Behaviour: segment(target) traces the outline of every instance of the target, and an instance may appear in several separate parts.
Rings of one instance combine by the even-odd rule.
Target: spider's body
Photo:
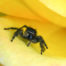
[[[36,30],[30,27],[27,27],[27,28],[24,32],[22,36],[23,36],[23,38],[30,40],[34,39],[36,35]]]
[[[19,28],[12,27],[8,28],[3,28],[6,30],[11,30],[9,29],[17,30],[14,34],[11,40],[12,41],[13,41],[15,37],[19,35],[23,38],[29,40],[29,43],[27,45],[28,47],[31,43],[35,43],[40,42],[41,51],[41,55],[43,51],[44,52],[46,46],[47,50],[48,48],[45,42],[41,36],[37,36],[37,31],[34,29],[25,25],[23,26]],[[24,32],[23,28],[26,28]]]

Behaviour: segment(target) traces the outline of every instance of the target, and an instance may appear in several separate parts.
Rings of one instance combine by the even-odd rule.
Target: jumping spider
[[[37,31],[34,29],[25,25],[21,27],[20,28],[12,27],[8,28],[4,28],[4,30],[8,30],[13,29],[11,30],[16,30],[16,31],[13,36],[11,40],[11,43],[13,41],[15,37],[19,35],[23,38],[29,40],[29,43],[27,45],[28,47],[31,43],[35,43],[40,42],[41,54],[45,51],[45,46],[47,50],[48,48],[45,42],[41,36],[37,36]],[[22,29],[25,28],[27,30]]]

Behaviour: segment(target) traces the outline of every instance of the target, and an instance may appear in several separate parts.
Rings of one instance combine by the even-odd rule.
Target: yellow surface
[[[66,14],[66,7],[65,6],[66,6],[66,1],[65,0],[55,0],[55,3],[54,0],[53,1],[52,0],[49,0],[49,1],[48,0],[23,0],[23,2],[22,3],[25,3],[30,9],[33,10],[35,14],[38,14],[40,17],[48,19],[51,22],[58,25],[63,27],[66,27],[66,16],[63,15]],[[53,4],[58,5],[59,8],[58,8],[58,10],[56,9],[56,7],[54,8],[54,6],[50,7],[49,4],[47,3],[47,1],[49,2],[50,1],[51,4],[52,6]],[[61,12],[64,11],[62,15],[59,11],[61,11]],[[60,5],[56,3],[61,3]],[[22,0],[20,0],[20,3]],[[59,9],[61,8],[62,10]],[[44,2],[46,2],[45,4]],[[34,6],[36,6],[34,7]],[[65,3],[64,2],[65,2]],[[64,3],[64,4],[63,3]],[[62,4],[62,5],[61,5]],[[61,5],[61,6],[60,5]],[[48,7],[47,6],[48,6]],[[62,6],[62,7],[61,7]],[[58,12],[59,12],[59,13]]]
[[[5,14],[18,17],[32,19],[43,21],[44,21],[45,18],[51,22],[60,26],[65,27],[66,27],[66,1],[64,0],[0,0],[0,12],[7,13]]]
[[[60,15],[64,16],[65,18],[66,16],[66,0],[39,0],[40,2],[44,4],[49,8]]]
[[[63,27],[66,27],[66,1],[64,0],[0,0],[0,12],[2,12],[8,15],[9,15],[11,16],[4,17],[0,17],[0,64],[2,64],[6,66],[66,66],[66,28]],[[40,48],[39,43],[35,44],[31,44],[30,48],[29,46],[28,48],[26,45],[28,42],[24,40],[23,41],[21,37],[16,37],[13,42],[10,42],[11,38],[12,38],[13,34],[15,31],[9,30],[10,31],[3,30],[4,28],[13,27],[20,27],[24,25],[24,24],[32,27],[36,29],[38,33],[38,35],[41,35],[43,37],[49,48],[43,53],[43,55],[40,54]]]
[[[29,7],[27,7],[24,3],[20,2],[18,1],[20,0],[6,0],[8,1],[4,0],[0,0],[0,12],[6,13],[8,15],[19,17],[23,18],[34,19],[40,19],[38,16],[31,11],[30,11]]]
[[[0,63],[1,63],[6,66],[41,66],[39,65],[44,66],[44,65],[47,66],[55,66],[53,65],[58,66],[56,65],[61,66],[62,66],[66,64],[66,29],[64,28],[59,27],[53,24],[48,22],[48,21],[43,22],[35,21],[36,20],[23,19],[12,17],[0,17]],[[24,25],[27,25],[32,27],[36,29],[38,33],[38,35],[41,35],[43,37],[47,44],[49,48],[47,49],[43,55],[40,54],[40,50],[39,43],[35,44],[31,44],[31,46],[29,47],[26,46],[27,42],[24,42],[20,37],[16,37],[13,42],[10,41],[12,37],[14,32],[16,31],[12,30],[3,30],[4,28],[13,27],[20,27]]]

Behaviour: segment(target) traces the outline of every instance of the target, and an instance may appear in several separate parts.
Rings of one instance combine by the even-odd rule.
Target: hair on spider
[[[41,37],[43,36],[38,36],[37,33],[36,29],[33,28],[26,25],[23,26],[19,28],[16,27],[4,28],[4,30],[11,30],[9,29],[14,30],[16,30],[16,32],[14,32],[14,34],[11,40],[12,43],[16,36],[17,37],[19,35],[23,38],[28,40],[30,42],[26,45],[29,46],[30,46],[31,43],[35,43],[40,42],[41,54],[46,50],[44,49],[48,49],[48,47],[43,38]],[[23,28],[26,28],[25,32],[24,30],[23,32]]]

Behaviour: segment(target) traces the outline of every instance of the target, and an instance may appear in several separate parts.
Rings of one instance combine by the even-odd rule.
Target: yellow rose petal
[[[8,66],[41,66],[39,65],[44,66],[44,65],[46,66],[50,66],[55,65],[64,66],[62,65],[66,63],[66,47],[65,49],[66,45],[66,29],[62,28],[59,27],[53,24],[48,22],[49,21],[43,22],[41,22],[33,20],[22,19],[13,17],[0,17],[0,61],[3,65]],[[40,50],[39,43],[35,44],[32,43],[30,47],[27,47],[25,42],[19,37],[16,37],[13,42],[10,41],[12,37],[14,32],[16,31],[12,30],[3,30],[4,28],[13,27],[20,27],[24,25],[27,25],[32,27],[36,29],[38,33],[38,35],[41,35],[45,40],[48,46],[48,48],[44,53],[43,55],[40,54]]]
[[[64,0],[56,0],[58,1],[55,0],[51,1],[53,0],[47,1],[49,0],[9,0],[5,1],[7,0],[4,0],[0,1],[0,12],[7,13],[5,14],[18,17],[32,19],[43,21],[45,20],[43,19],[46,19],[53,23],[63,27],[66,27],[66,7],[65,9],[66,3],[65,5],[66,1]]]
[[[60,15],[62,15],[62,16],[66,17],[66,6],[65,8],[66,4],[66,0],[39,0],[40,2],[44,4],[49,8]]]
[[[41,19],[28,8],[30,7],[28,7],[23,3],[18,0],[4,0],[0,1],[0,12],[2,12],[8,15],[19,17],[23,18],[34,19],[39,19],[39,20]]]
[[[20,2],[22,2],[23,3],[24,2],[31,10],[33,10],[34,13],[37,14],[44,19],[45,17],[48,20],[53,23],[63,27],[66,27],[66,16],[63,16],[66,15],[66,7],[65,6],[66,6],[66,4],[65,3],[66,3],[66,1],[65,0],[54,0],[52,1],[52,0],[50,0],[50,2],[52,6],[53,4],[57,5],[58,7],[56,7],[54,8],[54,6],[50,7],[50,4],[48,4],[49,1],[48,0],[24,0],[22,1],[20,0]],[[60,14],[60,12],[61,10],[60,10],[61,7],[62,11],[64,11],[63,14],[62,13]],[[58,3],[61,3],[60,5]],[[56,10],[58,8],[58,10]],[[34,6],[36,6],[34,7]],[[48,1],[48,2],[47,2]],[[65,3],[64,2],[65,2]],[[61,4],[62,4],[62,5]],[[60,6],[61,5],[61,6]],[[49,7],[48,7],[49,6]],[[62,7],[61,6],[62,6]],[[50,7],[50,8],[49,7]]]

